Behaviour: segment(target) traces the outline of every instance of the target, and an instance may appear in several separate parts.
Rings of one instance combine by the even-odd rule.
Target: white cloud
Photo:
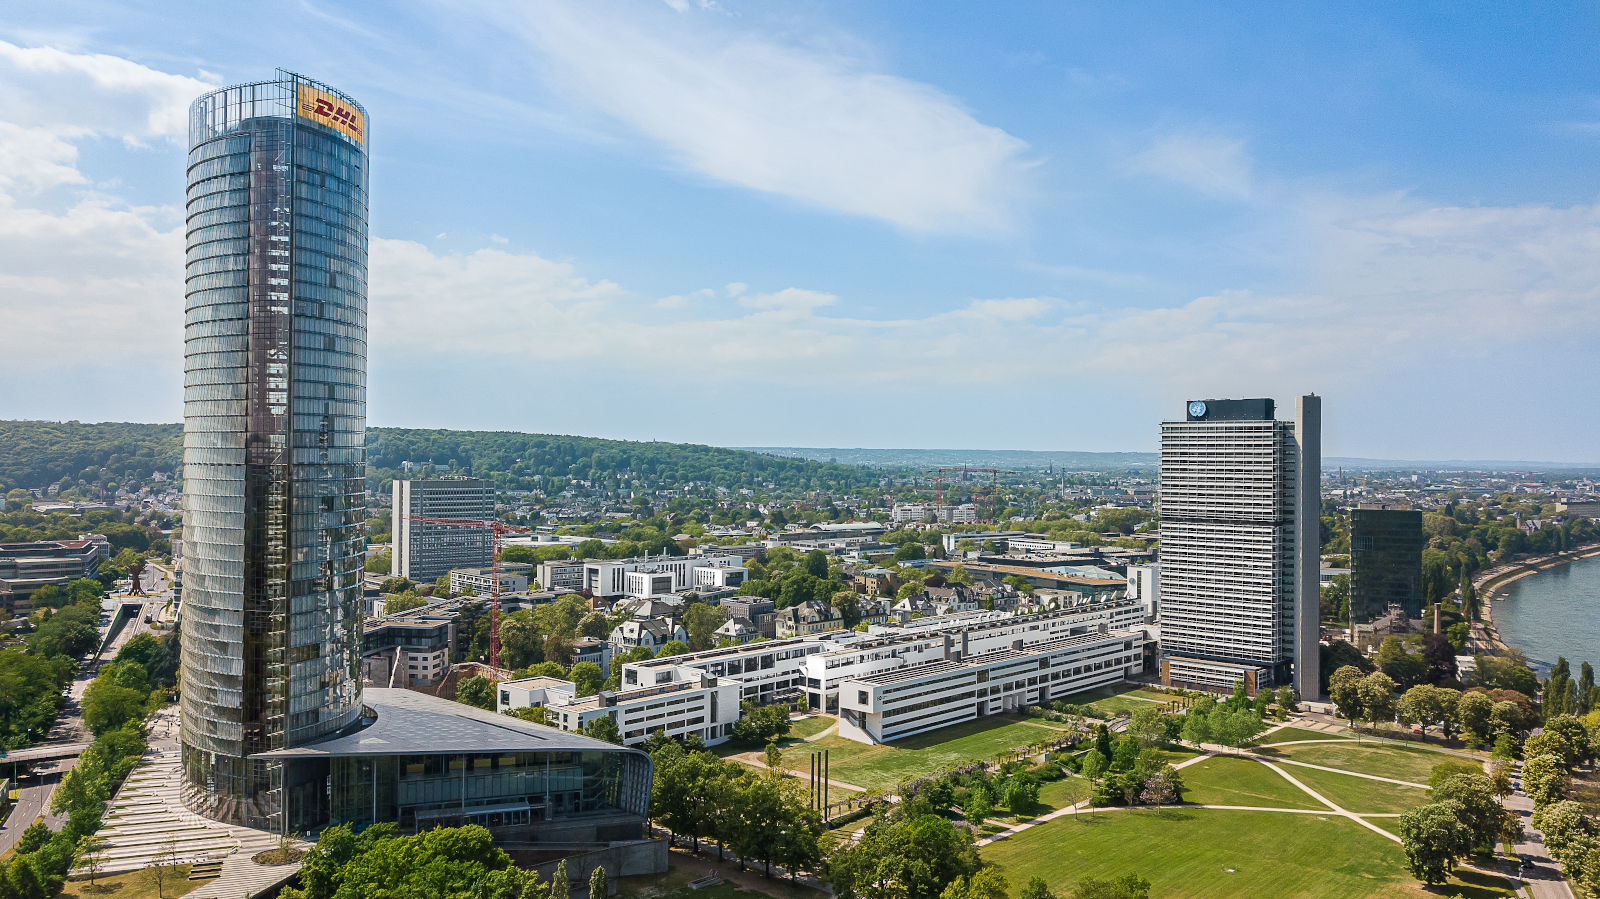
[[[1129,161],[1128,168],[1135,173],[1152,174],[1178,183],[1205,194],[1228,199],[1245,199],[1251,195],[1253,161],[1246,151],[1242,141],[1209,135],[1182,134],[1159,137],[1151,147]]]
[[[742,294],[748,289],[748,285],[742,282],[732,282],[725,286],[726,295],[729,297],[736,297]]]
[[[0,377],[16,385],[33,376],[38,366],[109,365],[123,373],[119,388],[175,378],[181,370],[183,235],[178,208],[131,207],[86,188],[92,180],[78,169],[78,142],[97,137],[117,138],[131,147],[183,145],[188,102],[211,86],[196,79],[164,73],[120,58],[0,43],[0,191],[0,316],[8,336]],[[89,390],[105,397],[114,391]]]
[[[580,106],[593,107],[666,147],[679,164],[713,178],[844,212],[881,218],[915,229],[1002,228],[1026,166],[1018,158],[1027,145],[999,128],[982,124],[954,100],[929,85],[874,71],[856,60],[752,33],[722,20],[678,16],[669,11],[548,0],[507,14],[541,52],[548,76]]]

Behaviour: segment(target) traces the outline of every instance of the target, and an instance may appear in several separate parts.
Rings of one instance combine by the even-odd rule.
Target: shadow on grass
[[[1435,887],[1429,888],[1430,892],[1444,896],[1459,896],[1463,899],[1500,899],[1508,894],[1508,882],[1502,877],[1472,870],[1458,869],[1455,873],[1455,878],[1459,883],[1454,882]]]

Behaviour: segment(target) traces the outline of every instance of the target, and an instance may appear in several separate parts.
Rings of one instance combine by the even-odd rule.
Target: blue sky
[[[190,5],[36,4],[0,18],[0,315],[28,339],[0,359],[0,417],[174,420],[181,415],[183,107],[197,92],[290,68],[341,87],[368,107],[373,154],[370,422],[379,425],[497,428],[732,444],[1146,450],[1188,397],[1324,394],[1327,453],[1394,458],[1513,458],[1596,462],[1600,428],[1584,387],[1594,366],[1600,268],[1596,13],[1481,4],[1262,5],[757,3],[641,0],[587,3]]]

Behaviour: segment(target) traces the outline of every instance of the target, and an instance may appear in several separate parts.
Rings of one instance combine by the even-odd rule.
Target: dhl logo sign
[[[298,99],[299,115],[335,129],[364,144],[364,115],[347,103],[325,92],[301,83],[299,87]]]

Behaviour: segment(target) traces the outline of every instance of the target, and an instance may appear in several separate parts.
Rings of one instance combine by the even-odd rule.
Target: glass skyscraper
[[[285,783],[281,763],[250,758],[331,736],[360,718],[360,594],[364,568],[364,522],[368,165],[366,112],[353,99],[330,87],[281,70],[273,81],[234,86],[199,97],[190,107],[187,206],[184,493],[185,584],[182,631],[182,748],[185,800],[194,810],[224,821],[274,829],[325,801],[326,783]]]
[[[1423,528],[1422,511],[1361,507],[1350,511],[1350,572],[1349,595],[1351,624],[1370,624],[1388,614],[1391,606],[1401,607],[1408,619],[1420,619],[1423,612],[1422,557],[1428,538]]]

